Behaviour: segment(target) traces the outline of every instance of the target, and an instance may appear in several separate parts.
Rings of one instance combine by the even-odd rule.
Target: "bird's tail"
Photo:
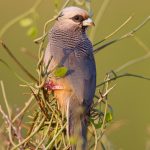
[[[87,121],[84,114],[85,114],[84,112],[84,108],[80,105],[78,100],[74,97],[73,97],[69,100],[67,108],[67,114],[68,128],[67,126],[68,135],[70,142],[71,146],[70,150],[84,150],[88,149],[86,147],[87,137],[86,139],[87,129]]]

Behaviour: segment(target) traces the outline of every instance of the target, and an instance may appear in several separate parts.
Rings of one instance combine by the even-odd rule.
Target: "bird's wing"
[[[87,52],[81,50],[79,47],[71,49],[70,47],[69,49],[63,48],[59,47],[61,46],[51,45],[49,44],[46,50],[45,57],[45,62],[48,62],[50,55],[53,57],[53,62],[54,60],[55,64],[60,64],[67,67],[69,70],[68,75],[64,77],[68,80],[68,81],[71,88],[74,92],[74,94],[78,97],[79,103],[83,103],[84,102],[86,106],[90,106],[95,92],[96,80],[96,73],[95,64],[93,56],[92,51],[91,49]],[[87,48],[92,48],[93,47],[89,47]],[[50,68],[52,68],[51,65]]]
[[[80,51],[79,49],[75,49],[77,50],[77,53],[73,53],[73,55],[70,55],[68,60],[68,64],[65,65],[68,66],[71,71],[72,69],[72,73],[67,77],[70,82],[72,85],[76,95],[81,103],[84,102],[86,106],[90,106],[95,92],[96,76],[95,64],[92,53],[90,54],[80,53]]]

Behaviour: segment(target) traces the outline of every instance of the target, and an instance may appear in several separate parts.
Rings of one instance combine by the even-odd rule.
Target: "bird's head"
[[[67,7],[63,9],[61,13],[58,17],[57,19],[57,23],[61,24],[62,27],[67,28],[75,27],[76,28],[86,28],[90,26],[94,26],[94,23],[90,17],[89,18],[88,12],[83,9],[77,7],[73,7],[74,6],[70,7]]]

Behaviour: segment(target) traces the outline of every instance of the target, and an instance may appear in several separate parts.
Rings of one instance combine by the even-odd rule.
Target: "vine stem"
[[[9,118],[11,118],[11,112],[10,107],[8,103],[8,101],[6,95],[5,89],[4,86],[3,81],[0,81],[0,83],[1,87],[4,100],[7,110]]]
[[[108,82],[110,82],[123,77],[131,77],[143,79],[148,80],[150,81],[150,78],[144,77],[143,76],[129,73],[118,74],[120,75],[117,74],[113,71],[112,71],[114,76],[112,78],[110,75],[110,79],[107,80],[97,85],[96,88],[100,87],[101,86]]]
[[[67,124],[66,122],[64,125],[57,133],[53,138],[49,144],[47,146],[45,150],[47,150],[49,147],[50,149],[50,147],[59,135],[65,128]]]
[[[38,127],[36,127],[35,131],[34,131],[25,139],[17,145],[12,148],[11,150],[15,150],[16,149],[22,145],[26,142],[38,132],[43,124],[45,120],[45,118],[44,116],[40,123]]]
[[[111,33],[105,37],[100,41],[94,44],[93,47],[94,47],[108,39],[114,35],[119,31],[128,23],[132,20],[133,16],[132,15],[128,17],[127,20],[126,20],[115,30]]]
[[[52,114],[51,121],[50,119],[49,124],[45,134],[43,138],[38,145],[35,150],[38,150],[39,148],[42,144],[46,138],[46,137],[48,134],[51,127],[52,122],[54,114]]]
[[[14,117],[12,121],[14,123],[23,113],[24,115],[24,113],[28,108],[32,102],[34,98],[34,96],[32,95],[29,100],[25,103],[25,105],[21,111]]]
[[[0,43],[5,50],[8,54],[14,61],[21,69],[23,72],[27,74],[30,78],[31,80],[32,78],[32,80],[37,82],[37,79],[26,69],[16,57],[17,56],[14,56],[12,52],[1,39],[0,42]]]
[[[8,114],[9,115],[5,114],[5,112],[1,109],[3,108],[0,108],[0,112],[1,112],[3,116],[6,120],[8,124],[8,133],[10,141],[13,146],[15,146],[15,144],[12,137],[12,128],[16,134],[17,135],[16,129],[13,125],[12,121],[11,120],[11,110],[9,105],[8,102],[6,95],[5,89],[4,86],[3,81],[0,81],[0,83],[1,87],[4,100],[5,104]]]
[[[94,54],[95,54],[106,47],[110,45],[120,41],[126,38],[131,37],[139,30],[146,24],[150,21],[150,16],[149,16],[145,19],[144,20],[144,21],[136,27],[129,32],[120,37],[115,39],[108,42],[103,45],[99,46],[98,48],[94,49],[94,52],[93,50]]]
[[[93,124],[91,122],[92,128],[94,133],[95,139],[94,149],[92,150],[96,150],[97,148],[97,146],[98,142],[97,144],[98,140],[97,133],[95,128]]]

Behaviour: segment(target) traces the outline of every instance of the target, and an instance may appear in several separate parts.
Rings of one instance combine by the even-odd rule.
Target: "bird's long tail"
[[[86,139],[87,129],[87,120],[85,118],[84,108],[80,105],[78,100],[77,99],[77,98],[72,96],[68,103],[67,109],[67,113],[68,127],[67,126],[69,140],[70,140],[71,147],[70,150],[84,150],[88,149],[86,147],[87,137]]]

